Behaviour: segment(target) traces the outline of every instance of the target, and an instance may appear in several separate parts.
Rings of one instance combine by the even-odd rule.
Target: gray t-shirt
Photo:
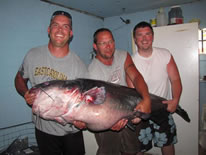
[[[71,80],[77,78],[86,78],[88,73],[85,65],[78,56],[74,53],[70,51],[69,54],[62,58],[57,58],[53,56],[50,52],[48,48],[48,45],[44,45],[39,47],[33,48],[27,53],[19,70],[22,74],[24,78],[28,78],[31,84],[31,86],[47,81],[59,79],[57,80]],[[74,133],[78,131],[80,131],[72,125],[71,124],[67,124],[64,126],[54,121],[45,120],[35,115],[32,115],[33,122],[34,122],[36,127],[40,130],[49,134],[61,136],[65,135],[69,133]]]
[[[122,85],[127,86],[125,78],[125,74],[124,65],[127,55],[127,52],[125,51],[115,50],[113,62],[111,66],[107,65],[105,65],[98,60],[99,59],[94,58],[90,64],[88,68],[89,72],[89,78],[94,79],[101,80],[113,83]]]

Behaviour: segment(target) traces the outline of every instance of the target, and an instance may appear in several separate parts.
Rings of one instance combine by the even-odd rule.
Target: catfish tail
[[[176,113],[184,119],[185,121],[190,122],[191,121],[189,117],[187,112],[178,105],[178,106],[175,112]]]

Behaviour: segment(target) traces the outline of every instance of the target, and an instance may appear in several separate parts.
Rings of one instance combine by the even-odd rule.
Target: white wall
[[[186,122],[176,114],[173,115],[176,123],[177,129],[177,136],[178,142],[175,146],[176,150],[176,155],[198,155],[198,125],[199,113],[198,115],[199,109],[199,78],[198,45],[198,23],[193,23],[191,24],[183,24],[171,26],[158,27],[154,29],[154,41],[153,45],[158,47],[167,48],[172,54],[175,60],[179,70],[182,82],[183,89],[179,104],[187,111],[191,120],[190,124]],[[160,149],[154,149],[149,152],[159,152],[160,155]]]

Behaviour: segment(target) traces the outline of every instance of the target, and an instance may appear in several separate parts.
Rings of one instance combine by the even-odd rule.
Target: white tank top
[[[167,64],[169,63],[171,56],[170,52],[166,49],[153,47],[153,51],[151,56],[149,57],[143,57],[139,55],[138,50],[132,57],[132,58],[136,67],[142,75],[148,86],[149,90],[149,92],[168,99],[170,95],[169,93],[170,83],[167,71]]]

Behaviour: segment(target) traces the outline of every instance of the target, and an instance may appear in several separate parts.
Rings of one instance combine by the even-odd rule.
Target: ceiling
[[[60,6],[74,10],[78,11],[79,12],[98,17],[103,19],[107,17],[118,16],[122,15],[123,14],[134,13],[140,11],[150,10],[153,9],[157,9],[161,7],[168,7],[176,5],[180,5],[197,1],[201,1],[199,0],[40,0],[46,2]]]

